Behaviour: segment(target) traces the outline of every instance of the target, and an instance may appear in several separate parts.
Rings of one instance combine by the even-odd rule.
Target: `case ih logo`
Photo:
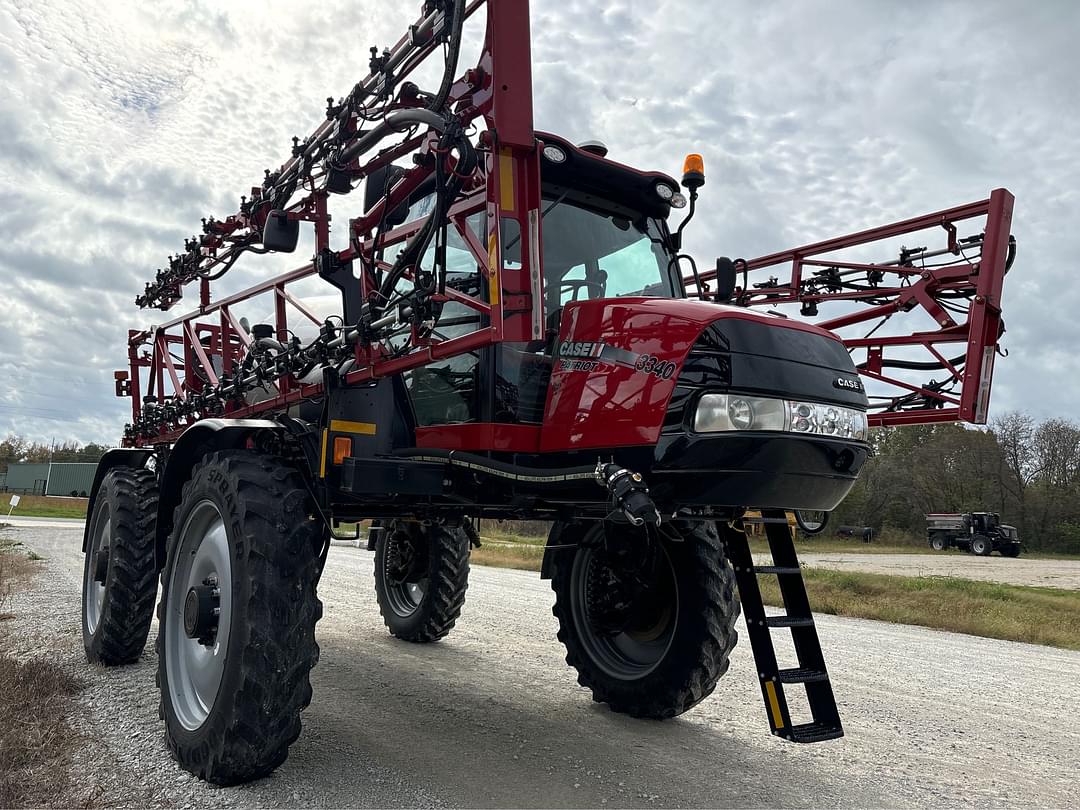
[[[838,377],[833,383],[835,388],[863,392],[864,388],[862,381],[858,378],[852,379],[842,377]]]
[[[577,342],[568,340],[561,343],[559,347],[559,356],[567,358],[595,358],[599,357],[605,347],[605,343],[595,342]]]
[[[677,368],[676,363],[671,361],[666,362],[655,356],[647,354],[639,354],[600,342],[589,342],[568,340],[560,343],[558,347],[558,357],[560,361],[560,370],[593,372],[602,364],[625,367],[640,373],[649,374],[664,380],[671,379]]]

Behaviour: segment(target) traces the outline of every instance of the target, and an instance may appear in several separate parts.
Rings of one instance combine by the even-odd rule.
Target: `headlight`
[[[699,401],[694,421],[694,429],[698,432],[765,430],[785,431],[786,403],[782,400],[739,395],[713,394],[705,394]]]
[[[667,201],[671,200],[676,191],[676,190],[666,183],[660,182],[655,183],[655,190],[660,198]]]
[[[566,159],[566,153],[558,145],[550,144],[544,147],[543,152],[543,156],[548,160],[554,163],[563,163]]]
[[[705,394],[698,402],[693,425],[694,431],[703,433],[733,431],[779,431],[830,436],[860,440],[866,439],[868,429],[866,412],[840,406],[733,394]]]

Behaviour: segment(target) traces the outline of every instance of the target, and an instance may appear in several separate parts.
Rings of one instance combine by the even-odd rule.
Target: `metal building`
[[[96,463],[52,463],[50,467],[46,495],[86,497],[91,490],[97,465]]]
[[[96,467],[96,463],[42,463],[40,464],[12,464],[8,466],[5,485],[5,491],[23,494],[29,494],[85,497],[92,487]]]
[[[8,491],[21,494],[45,494],[49,471],[50,463],[42,464],[12,464],[8,466],[6,487]]]

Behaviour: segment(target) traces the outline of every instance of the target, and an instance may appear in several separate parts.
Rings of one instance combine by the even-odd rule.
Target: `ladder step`
[[[790,525],[787,518],[742,518],[742,523],[750,525],[768,525],[772,524],[779,525]]]
[[[822,723],[808,723],[791,727],[789,731],[792,741],[802,743],[811,743],[840,738],[844,736],[843,727]]]
[[[807,743],[833,739],[843,735],[838,709],[827,672],[792,534],[787,525],[786,515],[781,510],[765,510],[759,523],[766,523],[765,532],[772,557],[768,565],[755,566],[747,533],[733,529],[723,530],[724,542],[735,573],[748,635],[753,652],[769,726],[778,737],[794,742]],[[774,645],[776,636],[772,628],[789,627],[797,660],[792,668],[780,669]],[[761,592],[762,574],[776,575],[782,598],[783,615],[767,615]],[[793,723],[786,693],[790,689],[804,693],[811,714],[800,726]]]
[[[780,669],[777,673],[777,679],[780,683],[787,684],[800,684],[824,681],[828,681],[828,676],[826,672],[807,668],[795,668],[791,669]]]
[[[796,575],[801,574],[801,568],[797,566],[790,567],[769,565],[770,566],[755,566],[755,572],[759,574],[790,575]]]
[[[810,617],[795,617],[783,615],[784,616],[770,616],[766,617],[766,624],[770,627],[777,628],[814,627],[814,620]]]

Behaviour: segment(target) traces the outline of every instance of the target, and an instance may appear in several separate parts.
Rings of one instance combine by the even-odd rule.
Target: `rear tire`
[[[468,584],[470,541],[465,529],[437,524],[423,525],[417,522],[394,520],[378,532],[375,550],[375,589],[380,612],[390,633],[397,638],[414,643],[428,643],[445,637],[455,625],[464,604]]]
[[[989,538],[981,535],[974,535],[970,542],[970,549],[972,553],[978,556],[990,556],[993,549],[992,543]]]
[[[936,534],[931,537],[929,544],[932,549],[936,551],[944,551],[947,546],[945,539],[942,535]]]
[[[311,702],[310,670],[319,659],[314,630],[323,608],[316,595],[322,528],[312,517],[311,499],[299,473],[279,459],[248,450],[210,454],[193,469],[175,516],[158,615],[158,684],[161,694],[159,712],[166,725],[166,743],[183,769],[218,785],[231,785],[263,777],[282,764],[301,730],[300,712]]]
[[[94,510],[90,520],[89,542],[85,557],[82,614],[82,633],[86,655],[91,662],[111,666],[133,663],[138,659],[146,643],[157,593],[157,575],[154,552],[158,496],[156,473],[146,469],[114,467],[106,474],[96,495]]]
[[[591,526],[555,524],[559,544],[581,542],[579,548],[558,553],[552,558],[552,586],[557,597],[552,611],[561,625],[557,636],[567,649],[566,662],[577,670],[579,683],[592,691],[593,700],[608,704],[612,710],[643,718],[663,719],[678,716],[707,697],[729,666],[729,656],[738,639],[735,623],[741,610],[735,595],[735,579],[714,524],[679,525],[682,542],[662,542],[646,588],[631,595],[625,623],[614,629],[609,623],[611,593],[619,586],[606,578],[612,570],[605,560],[603,523]],[[615,605],[627,603],[620,594]],[[625,527],[620,531],[639,531]]]

